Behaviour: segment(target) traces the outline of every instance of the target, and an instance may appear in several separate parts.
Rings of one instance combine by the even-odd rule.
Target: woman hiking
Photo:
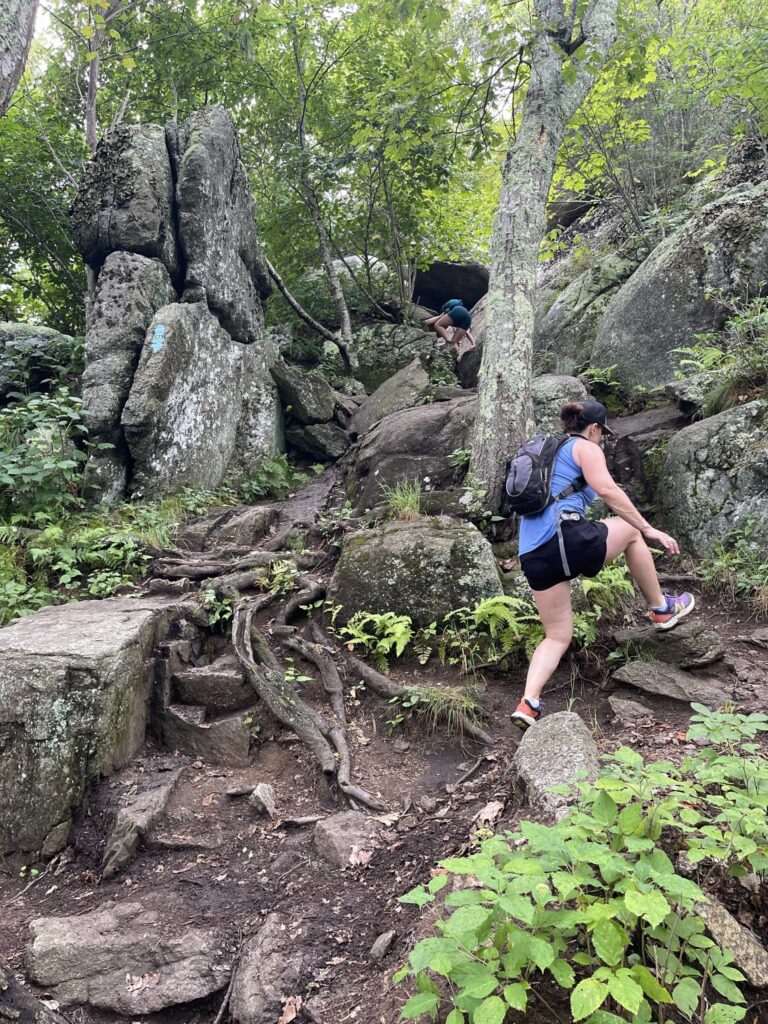
[[[442,305],[440,314],[423,321],[426,327],[432,326],[437,334],[446,342],[453,345],[458,355],[462,339],[466,336],[470,341],[469,349],[475,348],[476,343],[469,329],[472,322],[471,315],[464,305],[462,299],[449,299]],[[453,333],[451,337],[448,333],[448,327],[453,327]]]
[[[523,731],[541,718],[540,694],[571,643],[573,618],[569,580],[581,575],[592,577],[623,553],[633,578],[648,603],[651,621],[661,630],[670,629],[694,608],[694,598],[690,593],[662,594],[648,542],[657,542],[668,554],[680,554],[676,539],[650,525],[611,476],[600,444],[608,432],[606,407],[594,400],[565,403],[559,413],[566,432],[572,436],[557,451],[552,474],[551,495],[560,495],[565,489],[572,492],[535,514],[521,516],[520,537],[520,566],[532,589],[545,634],[531,657],[523,696],[511,720]],[[591,522],[583,516],[587,508],[599,496],[618,517]]]

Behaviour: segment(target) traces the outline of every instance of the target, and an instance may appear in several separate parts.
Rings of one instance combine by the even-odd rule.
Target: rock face
[[[363,437],[349,476],[348,492],[358,508],[374,507],[382,498],[381,483],[392,486],[401,480],[420,480],[423,489],[448,487],[456,478],[456,467],[451,459],[452,453],[463,448],[475,414],[475,401],[472,397],[417,407],[385,417]]]
[[[350,433],[362,435],[379,420],[388,415],[420,404],[426,396],[430,385],[429,376],[417,358],[382,384],[371,396],[367,398],[352,416],[349,425]]]
[[[677,433],[670,441],[661,475],[658,497],[665,520],[671,531],[697,556],[707,556],[732,530],[743,530],[748,523],[753,523],[753,540],[768,554],[768,401],[758,400],[697,422]]]
[[[351,615],[360,610],[378,613],[389,611],[410,616],[416,625],[423,626],[440,619],[451,610],[503,593],[490,545],[473,525],[441,517],[431,517],[413,522],[393,522],[369,531],[363,531],[346,536],[329,591],[330,600],[342,606],[341,621],[347,621]]]
[[[180,130],[178,143],[179,151],[176,192],[178,205],[179,240],[186,259],[185,288],[204,290],[208,306],[234,340],[249,344],[259,341],[263,325],[262,301],[272,290],[265,259],[256,234],[254,205],[240,152],[236,129],[230,115],[221,107],[215,106],[198,111],[189,117]]]
[[[20,388],[36,391],[47,377],[51,377],[51,366],[69,363],[75,339],[50,328],[14,322],[0,321],[0,402],[12,391]]]
[[[598,772],[598,750],[591,733],[580,717],[573,712],[560,712],[543,717],[535,727],[525,732],[512,761],[518,778],[524,789],[526,802],[531,806],[555,817],[561,817],[570,800],[568,796],[552,792],[552,787],[575,782],[578,774],[582,773],[586,781],[594,782]]]
[[[671,380],[677,365],[671,349],[692,344],[696,333],[721,328],[728,314],[716,295],[758,295],[768,277],[768,181],[753,185],[740,185],[698,211],[684,226],[660,244],[611,300],[599,324],[591,355],[593,365],[617,365],[616,376],[623,384],[651,386]]]
[[[110,253],[122,250],[158,259],[167,267],[172,278],[176,279],[179,267],[178,252],[174,227],[175,212],[173,175],[164,127],[149,125],[122,125],[107,131],[92,161],[87,165],[70,213],[71,229],[79,251],[91,266],[98,269]]]
[[[297,424],[289,426],[285,432],[286,441],[289,447],[308,457],[321,460],[336,460],[344,453],[349,445],[349,439],[345,430],[333,423],[320,423],[303,427]]]
[[[180,130],[149,125],[122,127],[109,132],[86,171],[71,212],[71,224],[80,250],[99,279],[87,334],[84,382],[84,414],[93,442],[113,446],[93,453],[86,469],[87,490],[92,498],[113,503],[128,493],[140,496],[170,494],[182,487],[216,488],[227,474],[251,473],[283,447],[282,416],[269,368],[275,354],[264,336],[262,300],[271,292],[267,267],[256,236],[254,209],[232,119],[221,107],[209,107],[192,114]]]
[[[189,304],[171,304],[159,310],[150,324],[121,422],[133,465],[130,489],[134,495],[144,497],[176,492],[186,486],[214,489],[238,460],[238,434],[251,434],[252,424],[243,421],[243,395],[249,381],[267,371],[258,348],[234,344],[204,302]],[[262,461],[269,449],[269,439],[264,437],[260,453]],[[260,460],[256,457],[250,468],[256,468]]]
[[[534,345],[534,372],[549,372],[559,374],[570,374],[589,360],[597,326],[611,298],[636,267],[636,263],[614,254],[601,259],[598,265],[583,272],[559,294],[550,308],[537,321]]]
[[[155,645],[184,611],[179,603],[156,599],[90,601],[45,609],[0,629],[0,853],[46,850],[50,855],[66,843],[72,809],[80,802],[90,778],[126,762],[144,740],[148,697],[153,677],[151,656]]]
[[[231,1018],[238,1024],[274,1024],[281,1012],[282,1000],[296,992],[300,985],[303,968],[301,946],[296,946],[291,937],[290,927],[291,921],[287,916],[276,913],[268,914],[258,933],[245,944],[233,984],[230,1005]]]
[[[148,327],[156,311],[177,298],[167,269],[160,261],[127,252],[115,252],[107,256],[99,275],[86,344],[86,366],[83,376],[83,399],[85,419],[91,442],[112,444],[111,450],[94,453],[88,461],[86,488],[110,501],[116,501],[124,494],[128,480],[128,453],[121,428],[121,416],[130,391]]]
[[[532,395],[536,430],[543,433],[563,433],[563,426],[559,414],[561,406],[568,401],[582,401],[588,397],[587,389],[581,381],[575,377],[553,374],[544,374],[532,380]]]
[[[39,918],[31,922],[27,961],[28,974],[34,983],[44,987],[63,1003],[85,1003],[130,1017],[156,1012],[167,1007],[203,998],[220,989],[227,983],[230,971],[230,959],[221,949],[221,937],[211,928],[195,927],[176,933],[168,925],[169,915],[160,907],[149,910],[136,902],[105,907],[81,916]]]

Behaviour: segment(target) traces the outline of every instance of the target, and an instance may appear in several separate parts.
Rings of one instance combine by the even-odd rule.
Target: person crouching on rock
[[[571,643],[573,627],[570,580],[579,576],[592,577],[623,553],[632,576],[649,605],[649,617],[659,630],[671,629],[694,608],[694,598],[689,592],[676,595],[662,593],[648,541],[658,543],[668,554],[680,554],[676,539],[650,525],[609,473],[601,444],[606,433],[613,433],[606,423],[606,408],[595,400],[563,404],[560,415],[565,431],[572,436],[556,453],[550,494],[559,495],[573,485],[576,489],[536,514],[520,516],[520,566],[531,587],[545,634],[530,660],[523,697],[511,717],[514,724],[524,730],[541,718],[540,694]],[[584,512],[597,497],[601,498],[618,517],[597,521],[586,520]]]
[[[441,312],[436,316],[423,320],[426,327],[434,327],[435,332],[443,339],[443,343],[454,345],[458,357],[462,340],[466,337],[469,341],[469,349],[475,348],[476,343],[469,329],[472,322],[471,315],[460,299],[449,299],[441,308]],[[452,337],[448,332],[448,327],[453,327]]]

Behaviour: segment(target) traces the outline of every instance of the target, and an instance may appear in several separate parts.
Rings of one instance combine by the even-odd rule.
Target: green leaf
[[[612,921],[606,920],[598,923],[592,932],[592,939],[595,951],[603,962],[612,966],[618,964],[622,958],[627,941],[618,928]]]
[[[551,943],[533,936],[529,936],[529,957],[538,968],[543,971],[551,965],[555,958],[555,950]]]
[[[618,816],[618,828],[622,834],[627,835],[634,833],[640,825],[644,816],[643,805],[637,802],[634,802],[624,807]]]
[[[733,1003],[743,1003],[746,1001],[744,996],[736,984],[721,973],[711,974],[709,979],[714,989],[721,995]]]
[[[444,924],[445,931],[453,935],[457,935],[467,932],[477,932],[487,924],[491,916],[490,910],[477,906],[465,906],[456,910]]]
[[[592,805],[592,813],[597,821],[604,825],[609,826],[613,825],[616,820],[618,812],[617,806],[615,802],[607,792],[601,791]]]
[[[520,983],[514,983],[504,986],[503,995],[508,1004],[514,1009],[524,1012],[527,1006],[527,991],[524,985]]]
[[[474,1024],[503,1024],[507,1011],[507,1007],[500,997],[493,995],[483,1001],[474,1011],[472,1019]]]
[[[737,1024],[737,1022],[743,1020],[746,1015],[746,1008],[718,1003],[709,1007],[704,1018],[704,1024]]]
[[[608,979],[608,989],[613,999],[632,1014],[637,1013],[644,998],[643,990],[640,985],[633,981],[628,971],[618,971],[613,977]]]
[[[644,893],[634,890],[628,890],[624,895],[624,904],[630,912],[648,921],[654,927],[660,925],[671,909],[667,900],[659,891]]]
[[[608,986],[591,978],[587,978],[581,981],[571,993],[570,1001],[572,1016],[576,1022],[587,1017],[600,1007],[608,995]]]
[[[444,1024],[464,1024],[465,1018],[463,1012],[457,1009],[453,1009],[448,1015]]]
[[[660,984],[655,976],[643,964],[635,964],[631,969],[631,974],[641,987],[645,995],[656,1002],[660,1002],[669,1003],[673,1001],[667,990]]]
[[[454,973],[454,979],[462,988],[465,994],[474,998],[483,998],[494,992],[498,985],[497,977],[490,969],[479,963],[462,964]]]
[[[692,978],[684,978],[676,985],[672,991],[672,997],[675,1005],[690,1019],[697,1008],[699,1003],[701,985]]]
[[[556,959],[548,968],[560,986],[564,988],[572,988],[575,982],[575,976],[574,971],[570,963],[563,959]]]
[[[434,1019],[436,1015],[439,1004],[439,1000],[438,996],[430,992],[421,992],[410,998],[401,1011],[400,1016],[401,1019],[417,1019],[424,1014],[428,1014]]]

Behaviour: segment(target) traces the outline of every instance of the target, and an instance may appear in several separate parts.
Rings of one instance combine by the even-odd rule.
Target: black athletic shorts
[[[597,575],[605,563],[608,528],[604,523],[581,519],[563,521],[561,525],[568,564],[571,571],[568,576],[564,573],[557,534],[534,550],[519,557],[521,568],[533,590],[538,591],[546,590],[563,581],[580,576],[593,577]]]
[[[471,315],[465,307],[461,306],[455,306],[446,313],[451,321],[453,326],[466,330],[470,328],[472,321]]]

